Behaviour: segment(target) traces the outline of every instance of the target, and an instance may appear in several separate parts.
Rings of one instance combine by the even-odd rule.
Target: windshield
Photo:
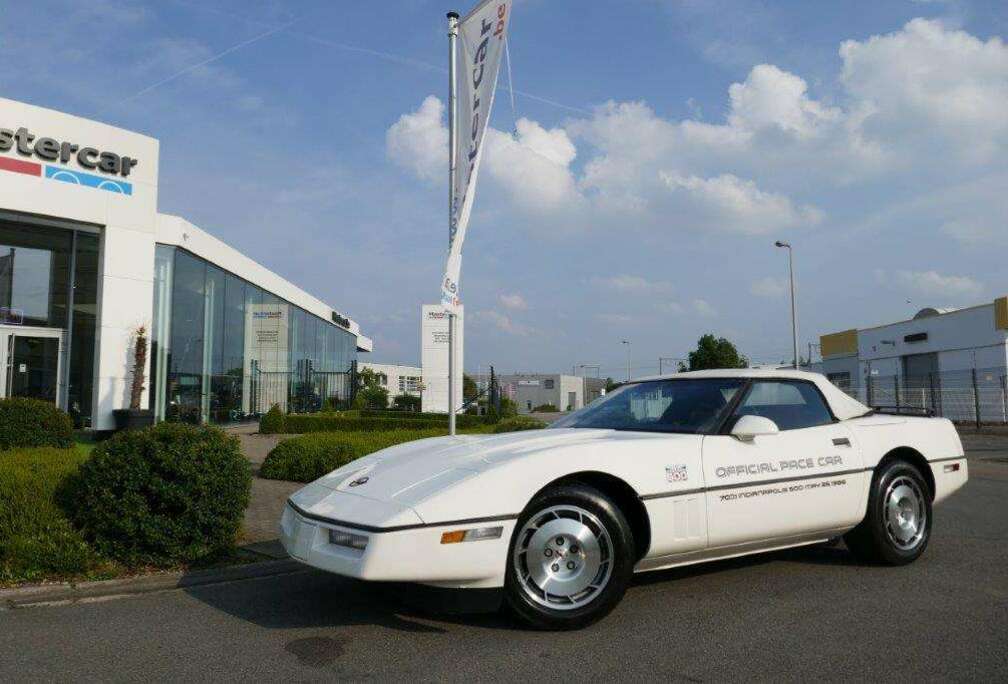
[[[674,379],[634,383],[621,386],[590,405],[554,423],[551,428],[584,428],[689,433],[704,433],[713,431],[719,424],[733,396],[746,383],[744,378],[708,379]]]

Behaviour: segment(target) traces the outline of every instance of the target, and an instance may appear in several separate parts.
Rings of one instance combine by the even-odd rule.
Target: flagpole
[[[448,110],[449,148],[449,251],[452,243],[452,221],[456,164],[455,151],[457,135],[456,111],[457,107],[457,92],[456,83],[457,69],[456,48],[459,14],[454,11],[447,12],[449,47],[449,87]],[[455,402],[455,353],[455,314],[449,310],[448,317],[448,422],[450,435],[456,435]]]

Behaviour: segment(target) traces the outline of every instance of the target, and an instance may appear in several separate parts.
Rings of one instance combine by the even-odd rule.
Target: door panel
[[[56,403],[58,398],[60,342],[59,337],[10,334],[7,340],[7,360],[5,396],[32,398]]]
[[[707,502],[709,545],[715,547],[836,529],[858,521],[864,476],[862,459],[851,432],[841,422],[823,426],[784,431],[775,435],[759,436],[749,443],[728,435],[709,436],[704,439],[703,458]]]

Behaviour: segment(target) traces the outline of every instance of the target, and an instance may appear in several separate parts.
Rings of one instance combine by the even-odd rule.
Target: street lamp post
[[[631,380],[631,359],[630,340],[621,340],[621,344],[626,345],[627,353],[627,381]]]
[[[776,241],[775,246],[779,248],[786,248],[788,252],[790,283],[791,310],[792,326],[793,350],[793,365],[796,370],[799,368],[798,345],[798,333],[796,313],[795,284],[793,262],[793,252],[792,247],[789,243],[781,241]]]

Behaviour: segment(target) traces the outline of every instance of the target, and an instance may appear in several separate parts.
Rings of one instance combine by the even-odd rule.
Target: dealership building
[[[289,411],[317,411],[327,399],[347,399],[357,353],[372,351],[372,343],[345,311],[321,301],[182,218],[158,213],[158,141],[143,135],[20,102],[0,98],[0,357],[0,397],[25,396],[52,401],[69,412],[79,426],[103,430],[113,428],[113,411],[129,405],[136,334],[141,325],[149,332],[150,344],[142,406],[153,410],[157,419],[226,423],[254,416],[277,404]]]

